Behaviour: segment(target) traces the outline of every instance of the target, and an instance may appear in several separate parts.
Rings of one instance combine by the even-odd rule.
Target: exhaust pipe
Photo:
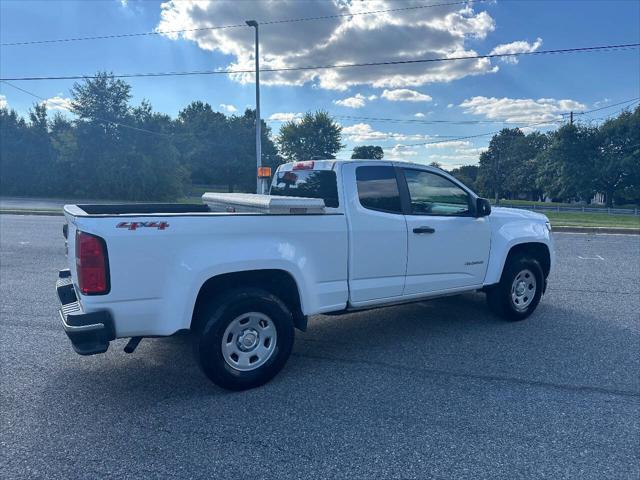
[[[139,336],[135,337],[131,337],[129,341],[125,347],[124,348],[124,352],[128,354],[129,354],[133,353],[139,344],[143,337],[142,336]]]

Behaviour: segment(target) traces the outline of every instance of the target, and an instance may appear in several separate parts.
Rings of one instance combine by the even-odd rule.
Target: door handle
[[[435,229],[431,227],[425,226],[420,226],[422,227],[417,227],[413,229],[413,232],[417,234],[428,234],[435,233]]]

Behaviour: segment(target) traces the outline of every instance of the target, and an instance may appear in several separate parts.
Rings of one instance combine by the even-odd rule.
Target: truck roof
[[[396,164],[400,163],[404,165],[411,165],[422,168],[438,168],[433,166],[402,160],[370,159],[315,159],[313,160],[309,160],[289,162],[279,165],[277,169],[286,171],[294,169],[295,165],[310,165],[313,161],[313,166],[307,166],[306,169],[321,170],[330,170],[334,169],[335,165],[339,163],[379,163],[382,165]]]

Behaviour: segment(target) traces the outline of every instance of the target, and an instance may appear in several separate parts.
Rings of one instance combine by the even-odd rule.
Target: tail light
[[[81,293],[85,295],[96,295],[107,294],[110,288],[109,281],[108,262],[106,244],[102,238],[83,232],[77,231],[75,247],[78,282]]]

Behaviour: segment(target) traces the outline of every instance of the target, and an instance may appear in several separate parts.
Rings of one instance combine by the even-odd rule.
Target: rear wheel
[[[267,382],[281,370],[290,355],[294,339],[294,328],[292,314],[284,303],[271,293],[255,288],[248,288],[230,291],[211,300],[201,311],[196,319],[194,351],[197,361],[207,377],[216,384],[229,390],[242,390],[257,387]]]
[[[533,313],[541,299],[544,282],[544,277],[542,269],[538,261],[531,257],[524,255],[519,255],[511,258],[505,267],[499,284],[487,291],[487,300],[491,310],[505,319],[513,321],[523,320]]]

